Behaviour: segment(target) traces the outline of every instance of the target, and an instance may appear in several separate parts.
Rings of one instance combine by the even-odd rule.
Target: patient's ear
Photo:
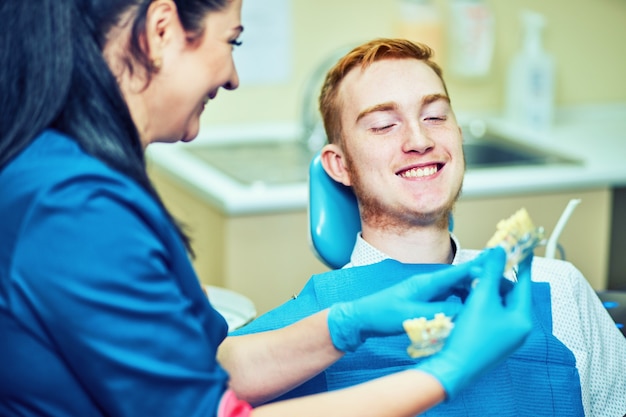
[[[341,183],[347,186],[351,186],[350,174],[346,168],[346,160],[342,150],[340,147],[334,144],[326,144],[320,152],[322,166],[328,175],[336,181]]]

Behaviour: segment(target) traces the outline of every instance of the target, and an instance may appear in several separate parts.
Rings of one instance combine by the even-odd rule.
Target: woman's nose
[[[229,90],[235,90],[239,85],[239,80],[238,73],[236,69],[233,69],[233,74],[231,78],[223,85],[223,88]]]

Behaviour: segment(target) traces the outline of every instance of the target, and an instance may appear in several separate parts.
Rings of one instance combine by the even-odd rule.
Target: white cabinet
[[[311,275],[329,270],[312,253],[308,245],[306,210],[279,212],[268,214],[237,216],[228,216],[218,211],[198,196],[187,190],[155,166],[150,171],[151,177],[166,204],[176,218],[184,223],[191,238],[195,256],[193,263],[201,281],[206,284],[224,287],[245,295],[253,301],[259,314],[283,303],[299,292]]]
[[[545,227],[546,237],[550,236],[557,222],[570,199],[578,198],[582,200],[573,213],[561,235],[559,242],[564,251],[566,259],[574,264],[585,276],[595,290],[606,289],[607,285],[611,218],[611,190],[606,188],[584,190],[484,198],[462,198],[458,203],[454,214],[455,224],[455,233],[459,238],[463,248],[482,248],[494,232],[498,221],[508,217],[520,208],[525,207],[536,225]],[[544,255],[544,248],[539,248],[535,255]]]
[[[308,245],[306,210],[280,211],[268,214],[229,216],[219,211],[156,167],[151,167],[151,176],[165,203],[176,217],[186,225],[196,254],[194,264],[202,283],[220,286],[239,292],[252,300],[260,314],[286,301],[300,290],[311,275],[329,270],[313,254]],[[527,209],[536,225],[544,226],[548,237],[570,199],[579,197],[582,201],[572,215],[560,238],[566,258],[577,266],[596,290],[605,289],[607,285],[611,215],[611,189],[605,188],[578,191],[481,198],[461,198],[454,212],[455,232],[464,248],[482,248],[494,232],[497,222],[508,217],[523,206]],[[536,255],[544,254],[540,247]]]

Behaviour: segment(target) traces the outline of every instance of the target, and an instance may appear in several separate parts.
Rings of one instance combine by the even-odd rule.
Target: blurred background
[[[520,151],[518,144],[533,145],[540,160],[522,158],[507,165],[496,158],[491,165],[468,167],[462,195],[454,212],[455,232],[465,248],[481,248],[495,231],[495,224],[525,206],[536,224],[544,226],[549,237],[570,200],[581,200],[559,238],[557,256],[575,263],[596,290],[626,289],[626,67],[626,0],[244,0],[242,45],[234,53],[242,84],[236,92],[223,91],[205,108],[199,137],[190,144],[152,145],[148,150],[150,174],[169,208],[187,227],[196,253],[194,265],[203,284],[235,291],[251,300],[260,314],[296,295],[311,275],[329,270],[309,247],[307,169],[312,153],[301,145],[307,119],[316,118],[318,86],[327,68],[350,47],[377,37],[408,37],[431,45],[442,68],[457,116],[505,118],[509,94],[522,84],[509,76],[516,56],[523,48],[525,34],[522,16],[530,10],[541,28],[542,65],[545,84],[541,84],[543,101],[538,115],[556,114],[541,131],[529,130],[529,122],[501,123],[498,140],[509,143],[507,151]],[[220,305],[244,322],[253,315],[246,300],[237,310],[237,302],[228,299]],[[574,163],[559,163],[553,153],[578,161]],[[479,160],[487,155],[477,151],[473,153]],[[504,139],[517,139],[515,147]],[[531,61],[525,57],[517,67]],[[490,128],[499,127],[495,119]]]
[[[515,53],[521,49],[522,40],[521,11],[528,9],[545,16],[544,47],[555,58],[555,104],[560,106],[594,102],[620,101],[626,99],[626,0],[491,0],[469,2],[485,6],[493,16],[493,52],[488,72],[481,77],[462,77],[450,70],[449,63],[454,47],[448,38],[453,29],[451,15],[455,0],[434,0],[443,32],[439,38],[442,49],[437,51],[437,58],[443,68],[456,111],[499,110],[504,106],[507,71]],[[255,122],[288,122],[297,120],[307,82],[317,66],[339,49],[377,37],[397,36],[405,23],[400,0],[279,0],[246,0],[244,4],[244,44],[235,54],[245,53],[247,48],[279,53],[273,55],[257,55],[259,60],[275,63],[284,78],[262,81],[246,76],[258,66],[242,68],[251,60],[241,61],[242,83],[236,94],[221,92],[218,105],[208,107],[203,120],[204,124],[225,124]],[[274,34],[285,34],[285,39],[275,39]]]

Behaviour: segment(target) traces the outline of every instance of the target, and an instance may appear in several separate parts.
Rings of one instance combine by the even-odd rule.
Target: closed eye
[[[424,120],[429,121],[445,121],[447,120],[447,116],[432,116],[430,117],[425,117]]]
[[[372,131],[375,133],[377,133],[382,132],[391,128],[396,125],[394,124],[388,124],[390,125],[386,125],[378,127],[372,127],[371,130]]]

